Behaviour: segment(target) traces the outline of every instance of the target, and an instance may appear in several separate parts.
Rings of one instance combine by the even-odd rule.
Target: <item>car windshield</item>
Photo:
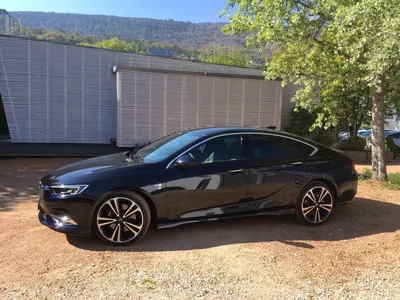
[[[137,151],[134,155],[144,162],[159,162],[164,160],[180,150],[198,139],[204,135],[194,132],[180,132],[165,137],[160,139]]]

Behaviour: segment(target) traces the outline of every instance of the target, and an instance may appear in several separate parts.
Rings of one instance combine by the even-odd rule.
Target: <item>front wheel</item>
[[[322,182],[312,182],[306,186],[300,194],[297,200],[296,209],[296,215],[298,220],[304,224],[307,225],[313,226],[321,224],[327,220],[331,214],[334,207],[334,197],[332,191],[329,186]]]
[[[151,214],[149,206],[144,198],[135,193],[128,191],[122,191],[118,192],[112,192],[106,195],[98,204],[94,212],[93,225],[93,229],[97,237],[104,242],[115,245],[126,245],[137,241],[145,235],[149,227],[151,219]]]

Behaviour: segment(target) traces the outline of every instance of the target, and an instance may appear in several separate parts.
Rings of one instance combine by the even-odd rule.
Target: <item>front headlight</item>
[[[56,186],[50,186],[50,190],[52,193],[52,194],[63,197],[66,196],[77,195],[83,192],[88,186],[89,185],[58,185]]]

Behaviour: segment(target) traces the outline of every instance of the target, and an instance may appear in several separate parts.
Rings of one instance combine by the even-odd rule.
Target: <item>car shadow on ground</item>
[[[322,226],[310,227],[299,224],[293,215],[281,216],[262,216],[184,225],[168,229],[151,229],[142,240],[135,244],[120,247],[105,245],[96,239],[78,236],[67,236],[68,242],[75,247],[92,251],[173,251],[201,249],[233,244],[267,242],[280,242],[297,247],[313,249],[312,241],[342,241],[387,232],[393,232],[400,229],[400,205],[363,198],[355,198],[352,202],[342,207],[337,208],[329,220]]]

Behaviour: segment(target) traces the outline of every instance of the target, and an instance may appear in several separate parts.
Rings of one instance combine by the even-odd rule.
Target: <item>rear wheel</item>
[[[331,214],[334,207],[334,196],[332,191],[329,186],[322,182],[312,182],[306,186],[300,194],[297,200],[296,209],[296,215],[298,220],[304,224],[308,225],[313,226],[321,224],[327,220]]]
[[[151,214],[149,206],[144,198],[138,194],[128,191],[122,191],[120,192],[113,192],[108,194],[100,201],[95,210],[93,222],[93,229],[97,237],[104,242],[116,245],[126,245],[137,241],[143,237],[147,231],[149,227],[151,219]]]

